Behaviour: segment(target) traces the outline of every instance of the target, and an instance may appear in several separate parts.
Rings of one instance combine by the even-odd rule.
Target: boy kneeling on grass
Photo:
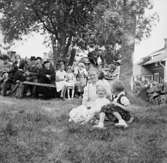
[[[130,105],[129,99],[126,96],[124,91],[124,87],[121,81],[118,80],[114,82],[112,86],[113,100],[110,104],[103,106],[99,114],[99,120],[98,124],[93,127],[102,128],[103,130],[104,126],[104,122],[106,118],[108,120],[112,122],[114,117],[115,126],[118,126],[126,128],[128,127],[128,123],[130,123],[133,121],[134,117],[131,115],[130,110],[128,106]]]

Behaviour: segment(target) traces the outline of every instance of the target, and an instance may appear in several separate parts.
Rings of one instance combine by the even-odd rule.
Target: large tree
[[[90,36],[85,39],[87,43],[92,42],[100,46],[104,46],[109,49],[107,55],[107,61],[112,60],[115,56],[115,48],[118,43],[122,48],[116,54],[120,53],[121,57],[121,61],[120,76],[121,80],[125,83],[128,89],[132,88],[133,70],[133,55],[136,41],[140,42],[142,39],[150,36],[152,27],[156,23],[158,19],[158,15],[153,11],[151,15],[146,15],[145,12],[153,8],[153,4],[148,0],[105,0],[99,3],[98,4],[95,9],[96,13],[94,19],[95,17],[94,29],[93,31],[89,31],[88,36]],[[118,56],[115,58],[119,58]]]
[[[65,57],[68,51],[68,49],[74,39],[74,37],[78,37],[82,33],[86,32],[88,26],[92,21],[94,8],[99,0],[39,0],[1,0],[0,3],[1,12],[3,13],[3,18],[1,19],[1,23],[6,42],[14,41],[12,40],[17,39],[21,39],[22,35],[27,34],[32,31],[39,31],[41,30],[49,32],[55,54],[54,55],[55,58],[60,57]]]
[[[133,59],[134,47],[136,39],[139,40],[150,35],[152,25],[155,19],[155,14],[148,17],[145,14],[145,10],[153,8],[149,0],[1,0],[1,10],[4,15],[1,21],[5,38],[9,42],[12,40],[21,38],[23,34],[26,34],[32,31],[37,31],[41,30],[47,31],[50,35],[53,47],[54,55],[55,58],[62,57],[66,57],[66,55],[70,45],[77,43],[81,48],[85,48],[89,45],[104,46],[109,49],[106,55],[113,55],[115,46],[117,44],[121,45],[121,78],[126,84],[129,89],[133,73]],[[110,49],[113,49],[113,53],[109,53]]]
[[[121,61],[122,61],[120,69],[120,79],[125,82],[124,83],[129,90],[133,88],[133,59],[134,55],[135,43],[136,39],[140,40],[144,37],[148,37],[150,35],[152,26],[153,24],[157,19],[156,15],[154,14],[149,17],[146,17],[145,12],[146,10],[151,9],[152,9],[153,5],[150,1],[151,0],[123,0],[122,6],[123,24],[123,30],[124,32],[122,36],[122,46],[121,51],[122,57]]]

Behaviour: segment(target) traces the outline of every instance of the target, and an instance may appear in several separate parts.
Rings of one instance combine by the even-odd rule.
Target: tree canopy
[[[0,4],[1,12],[3,12],[3,17],[1,20],[1,24],[5,38],[5,41],[10,42],[16,39],[21,39],[23,34],[27,34],[32,31],[38,31],[42,29],[50,33],[59,44],[62,50],[59,51],[62,53],[66,53],[71,43],[75,44],[76,43],[82,47],[80,48],[86,48],[87,46],[92,44],[102,46],[111,45],[113,46],[117,43],[121,44],[121,37],[124,31],[123,13],[123,9],[124,1],[122,0],[66,0],[1,0]],[[137,17],[136,34],[136,38],[140,40],[145,36],[149,37],[151,29],[153,23],[155,19],[155,15],[151,15],[150,17],[145,17],[145,10],[152,7],[151,3],[147,0],[142,0],[136,1],[132,0],[128,0],[128,8],[136,8],[134,13]]]
[[[131,21],[135,21],[135,34],[131,37],[135,37],[135,41],[141,42],[140,41],[144,38],[146,38],[150,36],[152,28],[152,26],[156,24],[158,20],[158,16],[154,11],[151,15],[146,15],[147,10],[151,10],[153,8],[153,4],[148,0],[105,0],[99,2],[94,9],[94,19],[92,28],[88,28],[90,29],[84,34],[84,37],[80,38],[82,45],[89,46],[87,45],[103,46],[105,47],[106,59],[106,60],[110,62],[114,58],[120,59],[120,48],[118,51],[117,46],[121,47],[123,38],[123,36],[126,32],[125,31],[125,21],[129,19],[125,18],[124,8],[126,5],[126,7],[128,14],[134,15],[136,19]],[[132,28],[132,26],[129,27]]]
[[[69,47],[76,44],[82,48],[86,48],[90,46],[100,47],[104,46],[106,50],[107,61],[121,58],[122,63],[121,68],[121,80],[130,83],[133,73],[133,56],[135,41],[137,40],[141,41],[145,37],[149,37],[151,32],[152,27],[158,19],[158,17],[156,13],[149,15],[145,15],[146,11],[153,8],[153,5],[150,0],[0,0],[0,11],[3,13],[3,17],[0,21],[5,38],[5,41],[10,42],[16,39],[21,39],[23,35],[27,34],[32,31],[38,31],[42,30],[49,33],[53,48],[54,58],[62,57],[66,57]],[[117,44],[121,47],[118,51]]]
[[[71,44],[73,37],[78,37],[81,33],[85,33],[89,24],[93,21],[93,14],[94,8],[97,4],[99,0],[68,0],[1,0],[0,4],[1,12],[3,13],[3,17],[1,20],[1,24],[5,38],[5,41],[9,42],[15,39],[21,39],[23,35],[27,34],[32,31],[37,31],[41,30],[46,31],[51,35],[53,40],[56,40],[56,44],[59,45],[59,53],[63,54],[67,52],[68,48]]]

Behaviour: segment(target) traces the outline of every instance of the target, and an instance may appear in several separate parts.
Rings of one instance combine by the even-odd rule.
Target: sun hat
[[[85,67],[84,63],[81,62],[77,65],[80,67],[85,68]]]

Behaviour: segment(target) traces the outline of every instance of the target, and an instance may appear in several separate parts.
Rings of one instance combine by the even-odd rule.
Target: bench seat
[[[54,84],[52,84],[40,83],[34,82],[25,81],[21,83],[24,85],[29,85],[38,86],[45,87],[56,88],[56,85]]]

